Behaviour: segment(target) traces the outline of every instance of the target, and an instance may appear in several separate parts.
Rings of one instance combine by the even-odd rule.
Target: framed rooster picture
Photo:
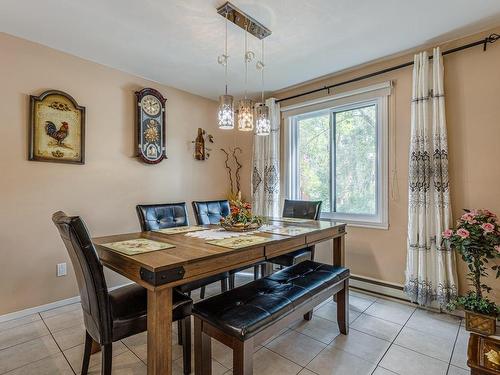
[[[61,91],[53,90],[43,92],[40,96],[30,96],[30,102],[31,106],[30,121],[29,160],[66,163],[84,164],[85,126],[85,108],[78,105],[76,101],[69,95]]]

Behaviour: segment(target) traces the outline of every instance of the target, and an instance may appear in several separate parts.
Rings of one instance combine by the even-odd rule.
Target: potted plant
[[[252,214],[251,207],[251,203],[245,202],[241,199],[241,194],[240,192],[236,198],[230,200],[230,214],[226,217],[221,219],[220,221],[223,228],[230,231],[245,231],[256,230],[261,226],[263,221],[262,217],[257,216]]]
[[[497,279],[500,275],[500,265],[494,261],[500,257],[500,227],[496,215],[488,210],[464,210],[465,212],[458,221],[456,230],[448,229],[443,232],[443,241],[458,251],[462,258],[467,264],[469,271],[467,277],[473,289],[463,296],[459,296],[448,304],[447,309],[452,310],[459,308],[466,310],[466,330],[486,335],[496,334],[496,320],[500,313],[500,306],[485,296],[492,290],[489,286],[481,282],[482,278],[488,276],[487,270],[491,268],[496,274]],[[493,265],[489,266],[491,261]]]

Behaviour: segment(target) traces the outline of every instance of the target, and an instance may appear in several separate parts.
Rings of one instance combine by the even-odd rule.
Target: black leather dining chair
[[[189,225],[187,207],[184,201],[179,203],[152,204],[148,205],[137,205],[136,209],[142,231],[148,231]],[[221,292],[227,291],[228,285],[229,272],[224,272],[215,275],[178,286],[177,289],[183,293],[191,293],[193,290],[200,289],[200,297],[203,299],[205,295],[206,286],[215,282],[220,281],[221,285]]]
[[[212,201],[193,201],[192,204],[196,220],[198,225],[220,224],[220,219],[225,217],[229,215],[230,211],[230,206],[228,200],[216,200]]]
[[[284,204],[283,212],[282,216],[284,217],[305,219],[318,220],[321,212],[322,201],[314,201],[292,200],[285,199]],[[268,261],[271,263],[277,264],[281,266],[288,267],[306,260],[314,260],[314,246],[310,246],[296,251],[273,258]]]
[[[102,353],[102,375],[110,375],[112,368],[112,343],[125,338],[147,330],[147,290],[136,284],[128,285],[108,292],[102,265],[85,224],[79,216],[69,217],[64,212],[58,211],[52,217],[68,252],[74,269],[80,293],[83,316],[86,334],[81,374],[86,375],[88,371],[92,345],[94,341],[100,344]],[[184,374],[189,374],[191,370],[191,318],[192,300],[184,294],[174,290],[172,320],[182,322],[184,369]]]
[[[230,214],[230,205],[228,200],[215,200],[213,201],[193,201],[192,204],[196,220],[198,225],[204,225],[213,224],[220,225],[220,220]],[[235,286],[235,274],[253,266],[254,270],[254,280],[258,279],[259,275],[259,269],[261,275],[264,276],[265,270],[265,262],[261,262],[253,265],[229,271],[229,289],[233,289]]]

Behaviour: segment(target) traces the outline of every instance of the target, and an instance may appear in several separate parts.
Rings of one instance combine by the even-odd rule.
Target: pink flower
[[[457,230],[457,235],[461,237],[463,239],[468,238],[470,234],[468,230],[461,228]]]
[[[475,216],[473,213],[464,213],[466,214],[462,215],[461,220],[462,220],[470,224],[474,224],[476,223]]]
[[[446,229],[442,234],[443,238],[448,239],[453,235],[453,230],[449,229]]]
[[[485,223],[481,225],[481,226],[485,233],[490,233],[494,231],[495,226],[493,224],[489,223]]]

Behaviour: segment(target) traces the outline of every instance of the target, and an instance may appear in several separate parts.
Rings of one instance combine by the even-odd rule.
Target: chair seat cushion
[[[147,290],[141,286],[135,284],[131,284],[109,292],[109,297],[113,322],[113,341],[147,330]],[[191,314],[192,304],[192,300],[187,296],[174,289],[173,294],[173,321],[179,320]]]
[[[187,293],[200,288],[202,287],[221,280],[226,279],[230,276],[228,272],[224,272],[219,274],[218,274],[201,279],[186,283],[175,288],[179,290],[179,291],[183,293]]]
[[[310,248],[303,248],[290,253],[289,253],[278,256],[269,260],[269,262],[283,266],[288,267],[306,260],[311,260],[312,256],[312,252]]]
[[[241,340],[251,337],[291,311],[297,306],[319,292],[349,276],[349,270],[345,268],[332,266],[311,261],[305,261],[264,278],[257,280],[195,304],[193,308],[193,314],[206,321],[228,334],[236,337]]]

